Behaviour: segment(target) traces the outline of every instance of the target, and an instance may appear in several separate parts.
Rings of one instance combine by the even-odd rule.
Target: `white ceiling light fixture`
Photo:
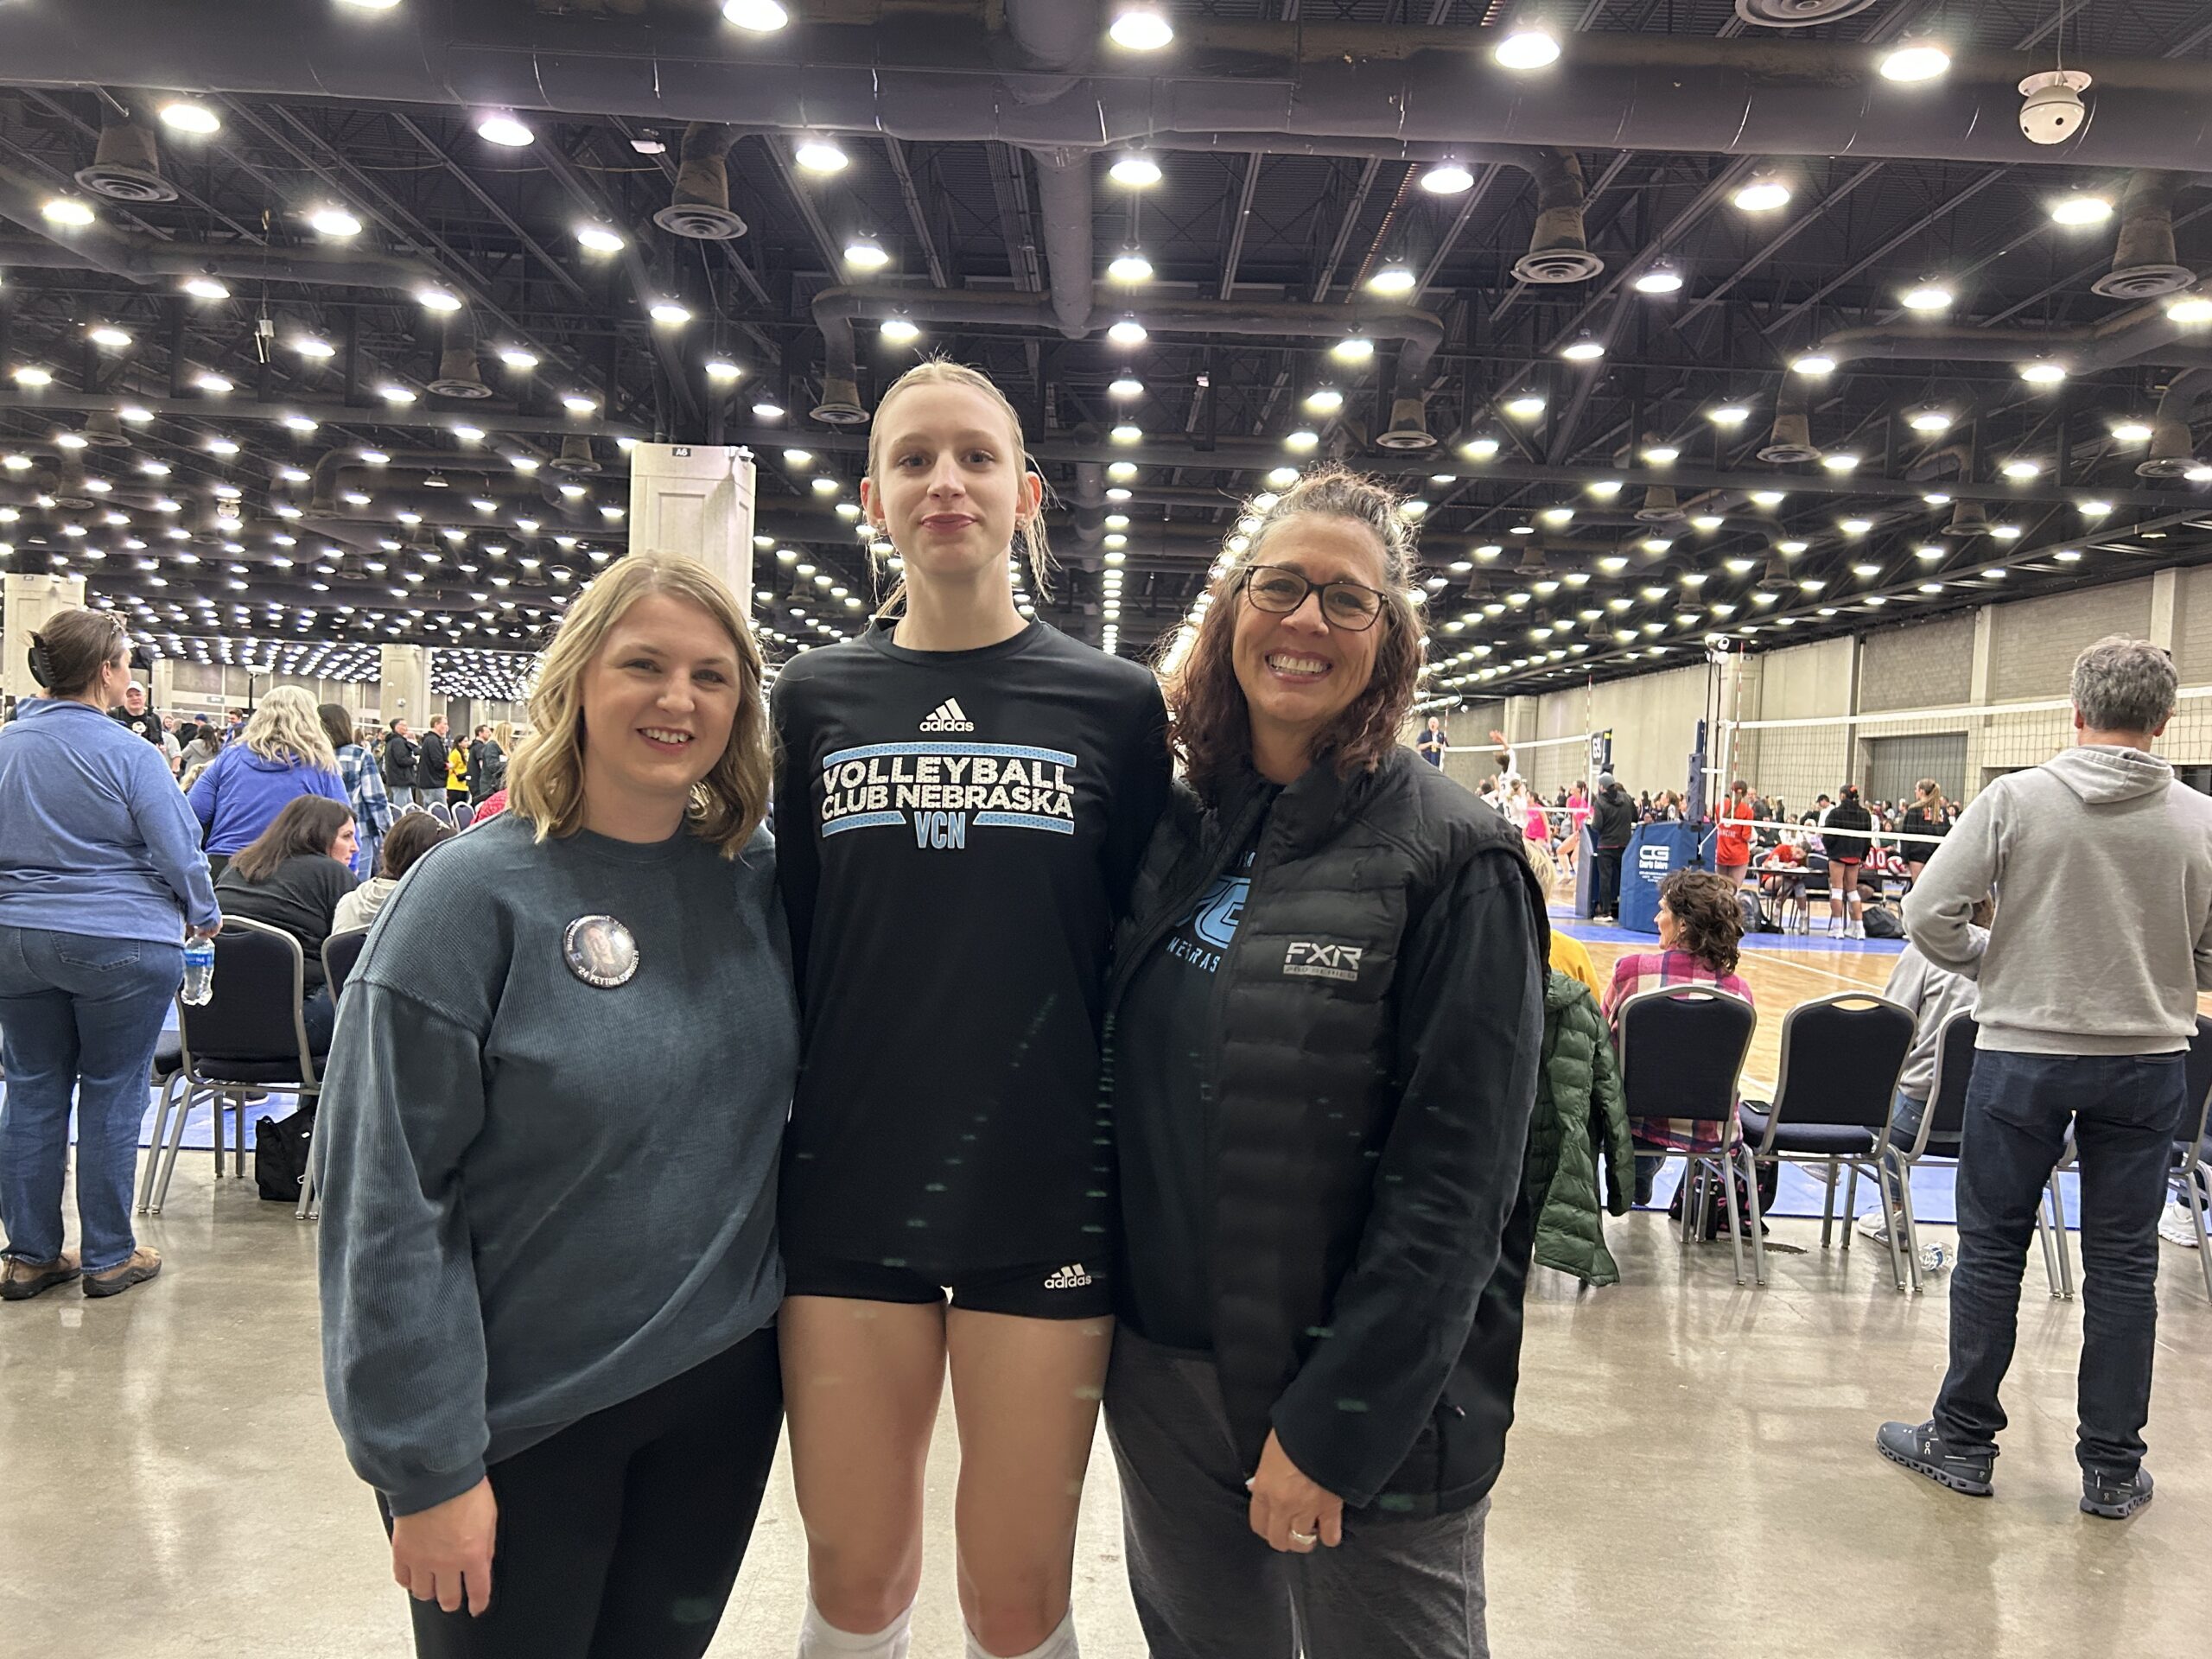
[[[1707,418],[1716,425],[1726,427],[1739,425],[1748,419],[1751,412],[1748,408],[1739,404],[1724,404],[1707,410]]]
[[[1923,433],[1939,433],[1948,430],[1953,423],[1953,418],[1948,411],[1942,409],[1930,407],[1914,410],[1908,416],[1908,423],[1914,430]]]
[[[225,283],[211,276],[202,275],[187,278],[181,284],[182,291],[193,297],[206,301],[221,301],[230,298],[230,290]]]
[[[37,389],[50,385],[54,380],[51,372],[40,365],[23,365],[13,371],[13,378],[17,384],[28,388]]]
[[[1947,73],[1951,65],[1950,54],[1942,46],[1931,41],[1908,39],[1890,50],[1880,60],[1879,72],[1884,78],[1894,82],[1912,83],[1936,79]]]
[[[1143,344],[1149,336],[1141,324],[1133,318],[1125,318],[1112,324],[1108,332],[1109,339],[1116,344],[1126,346],[1132,346]]]
[[[1134,376],[1125,373],[1114,379],[1108,388],[1109,395],[1118,399],[1125,400],[1142,396],[1145,390],[1143,383]]]
[[[1656,263],[1635,280],[1634,286],[1637,292],[1656,296],[1673,295],[1681,291],[1684,285],[1684,279],[1679,270],[1670,263],[1662,260]]]
[[[501,349],[499,354],[500,360],[505,366],[518,372],[530,372],[538,366],[539,359],[536,354],[524,348],[510,346]]]
[[[1792,200],[1792,190],[1788,183],[1773,173],[1761,172],[1735,192],[1732,200],[1739,210],[1754,213],[1771,212],[1784,207]]]
[[[891,344],[901,346],[910,344],[920,337],[921,329],[912,319],[902,316],[893,316],[884,320],[879,329],[880,338]]]
[[[410,404],[416,401],[416,395],[411,389],[396,383],[389,383],[378,387],[378,397],[395,407]]]
[[[449,290],[433,285],[426,285],[416,290],[415,296],[425,308],[436,312],[448,314],[461,310],[462,301]]]
[[[48,223],[65,227],[85,227],[95,222],[96,213],[90,205],[76,197],[52,197],[41,204],[41,215]]]
[[[1439,195],[1452,195],[1463,194],[1471,188],[1474,181],[1472,173],[1456,162],[1446,162],[1429,168],[1421,175],[1420,185],[1426,193]]]
[[[1160,5],[1154,3],[1121,3],[1109,29],[1109,38],[1116,44],[1130,51],[1147,52],[1163,49],[1176,38],[1173,26]]]
[[[86,337],[93,345],[107,349],[116,350],[128,348],[132,343],[132,338],[127,332],[111,325],[96,324],[86,329]]]
[[[2088,499],[2078,503],[2078,509],[2085,517],[2100,518],[2109,515],[2113,509],[2112,503],[2100,499]]]
[[[162,124],[175,131],[189,136],[208,136],[219,131],[222,124],[219,115],[209,106],[189,99],[176,99],[160,105],[158,114]]]
[[[499,147],[513,149],[527,147],[535,142],[536,133],[526,124],[510,112],[494,112],[480,118],[475,126],[480,137]]]
[[[575,240],[588,252],[601,255],[613,254],[626,245],[626,238],[611,226],[594,222],[584,222],[575,227]]]
[[[1825,469],[1833,473],[1846,474],[1854,471],[1860,463],[1860,457],[1856,454],[1847,452],[1836,452],[1822,455],[1821,464]]]
[[[780,31],[791,22],[788,9],[779,0],[726,0],[721,9],[724,19],[734,26],[752,33],[765,34]]]
[[[2024,365],[2019,372],[2021,378],[2031,385],[2051,385],[2063,382],[2067,377],[2069,372],[2063,364],[2049,360],[2044,360]]]
[[[195,378],[194,384],[198,389],[216,395],[226,394],[234,390],[234,383],[224,375],[210,371],[204,372]]]
[[[1332,414],[1342,409],[1344,400],[1344,394],[1338,390],[1329,387],[1319,387],[1307,394],[1304,400],[1304,406],[1308,411],[1319,414]]]
[[[594,412],[598,407],[597,400],[588,395],[579,392],[572,392],[563,396],[562,399],[563,405],[570,414],[583,415]]]
[[[359,234],[364,227],[362,220],[347,208],[334,203],[313,208],[307,216],[308,226],[319,234],[338,239],[347,238]]]
[[[2171,300],[2166,307],[2166,314],[2171,321],[2177,324],[2193,326],[2212,322],[2212,296],[2188,295]]]
[[[1158,162],[1149,156],[1137,152],[1129,152],[1118,156],[1109,168],[1109,175],[1113,181],[1126,187],[1141,188],[1158,185],[1163,178],[1163,172]]]
[[[1493,59],[1502,67],[1520,73],[1545,67],[1557,61],[1562,53],[1559,39],[1540,21],[1529,20],[1513,25],[1493,49]]]
[[[2027,458],[2015,458],[2004,462],[2001,470],[2006,478],[2018,481],[2024,481],[2035,479],[2041,474],[2042,468],[2039,463]]]
[[[1154,274],[1154,266],[1140,251],[1131,249],[1121,254],[1109,263],[1107,274],[1116,282],[1126,284],[1141,283],[1150,280]]]
[[[2064,198],[2053,204],[2050,211],[2050,217],[2056,225],[2070,227],[2089,226],[2102,224],[2111,218],[2114,210],[2113,202],[2107,196],[2082,194]]]
[[[1605,345],[1586,331],[1561,349],[1560,355],[1569,361],[1589,362],[1597,360],[1605,354]]]
[[[843,251],[843,257],[848,265],[855,270],[874,271],[883,268],[890,263],[890,255],[873,237],[860,236],[849,242]]]
[[[681,327],[691,321],[691,313],[688,308],[675,300],[664,298],[652,302],[648,308],[648,315],[656,325],[669,327]]]
[[[1355,335],[1338,340],[1331,347],[1331,355],[1338,360],[1344,362],[1363,362],[1371,359],[1375,353],[1375,341],[1370,338]]]
[[[1812,352],[1802,355],[1794,360],[1791,365],[1794,372],[1808,376],[1823,376],[1834,372],[1837,364],[1833,357],[1821,352]]]
[[[721,381],[734,381],[742,377],[745,371],[741,365],[726,358],[716,357],[709,359],[704,365],[705,372],[711,379]]]
[[[819,175],[829,175],[842,171],[849,163],[849,156],[839,145],[825,138],[813,138],[800,142],[794,153],[794,161],[803,170]]]
[[[1370,292],[1387,296],[1401,296],[1413,292],[1419,284],[1419,279],[1415,272],[1406,264],[1395,262],[1376,270],[1370,278],[1367,286]]]
[[[1546,408],[1546,401],[1541,394],[1531,392],[1518,395],[1502,405],[1507,414],[1523,420],[1532,420],[1541,415]]]
[[[1928,279],[1905,290],[1901,296],[1901,302],[1906,309],[1925,313],[1947,309],[1954,303],[1955,296],[1948,286],[1933,279]]]

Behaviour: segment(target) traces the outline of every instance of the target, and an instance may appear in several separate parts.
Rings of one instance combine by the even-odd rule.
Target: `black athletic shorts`
[[[795,1258],[786,1255],[786,1294],[919,1305],[945,1303],[970,1311],[1044,1319],[1075,1319],[1103,1317],[1113,1312],[1113,1296],[1104,1272],[1080,1263],[1020,1267],[956,1274],[950,1285],[939,1283],[939,1275],[875,1263]]]

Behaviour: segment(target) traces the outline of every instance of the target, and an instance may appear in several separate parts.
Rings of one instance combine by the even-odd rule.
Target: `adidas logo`
[[[1060,1290],[1090,1287],[1094,1282],[1093,1278],[1080,1262],[1064,1266],[1047,1277],[1044,1286],[1046,1290]]]
[[[974,723],[968,719],[957,699],[949,698],[922,721],[918,729],[923,734],[944,733],[971,733],[976,729]]]

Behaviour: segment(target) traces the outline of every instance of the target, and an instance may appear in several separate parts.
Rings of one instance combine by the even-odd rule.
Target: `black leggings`
[[[775,1331],[772,1325],[664,1384],[588,1417],[488,1471],[499,1509],[491,1605],[481,1617],[443,1611],[435,1601],[410,1603],[419,1659],[700,1659],[710,1643],[740,1568],[767,1483],[781,1425],[781,1382]]]

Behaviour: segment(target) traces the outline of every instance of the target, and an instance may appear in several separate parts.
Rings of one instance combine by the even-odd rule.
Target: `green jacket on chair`
[[[1599,1179],[1600,1147],[1607,1167],[1611,1213],[1621,1216],[1630,1209],[1634,1181],[1634,1154],[1609,1029],[1589,988],[1556,969],[1547,976],[1543,1045],[1523,1182],[1540,1207],[1534,1261],[1599,1287],[1618,1282],[1620,1272],[1604,1240]]]

